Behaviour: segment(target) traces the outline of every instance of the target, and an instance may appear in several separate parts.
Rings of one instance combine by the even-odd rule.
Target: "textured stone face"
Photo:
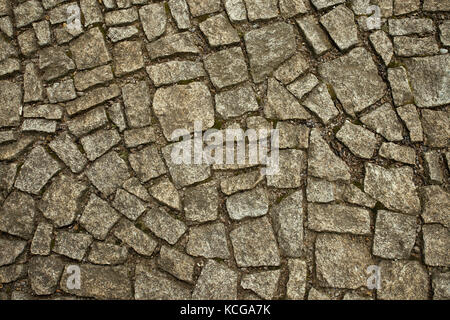
[[[450,204],[449,187],[450,135],[449,50],[450,38],[450,0],[41,0],[0,0],[0,300],[63,299],[134,300],[394,300],[449,300]],[[205,308],[189,304],[180,313],[211,315]],[[77,289],[78,270],[82,286]]]
[[[171,87],[158,89],[154,96],[153,106],[155,113],[161,123],[165,137],[169,140],[173,140],[172,135],[175,130],[180,129],[185,129],[189,132],[194,132],[194,121],[201,121],[203,130],[212,127],[214,123],[214,112],[212,102],[212,98],[206,85],[200,82],[194,82],[187,85],[176,85]]]
[[[319,72],[322,77],[333,86],[337,96],[342,104],[345,110],[349,112],[359,112],[367,108],[381,98],[384,94],[386,87],[381,78],[378,74],[376,66],[368,52],[362,48],[356,48],[340,58],[323,64],[319,66]],[[365,79],[361,82],[359,79]]]
[[[315,254],[316,262],[316,273],[319,280],[323,285],[328,286],[344,288],[357,288],[361,286],[365,286],[367,278],[366,274],[366,270],[368,266],[373,264],[368,245],[360,238],[352,238],[347,235],[338,235],[325,233],[318,236],[316,240],[316,250]]]
[[[439,106],[447,104],[450,102],[450,94],[446,88],[448,88],[450,84],[450,68],[448,67],[450,63],[450,56],[449,54],[431,57],[415,58],[407,60],[406,65],[414,95],[416,105],[419,107],[426,108]]]
[[[285,23],[280,22],[246,33],[244,37],[248,55],[249,55],[250,66],[253,80],[258,83],[263,81],[265,77],[269,75],[274,70],[283,62],[291,56],[292,56],[295,50],[295,36],[293,31],[293,27]]]
[[[106,63],[111,60],[111,56],[107,48],[105,43],[104,38],[99,28],[94,28],[89,31],[73,42],[72,42],[70,46],[70,50],[72,54],[78,69],[86,69],[98,66]]]
[[[416,215],[420,210],[420,202],[415,185],[413,181],[413,173],[411,168],[407,167],[388,169],[375,165],[369,164],[366,165],[366,174],[364,182],[364,191],[382,203],[388,208],[394,210],[398,210],[407,214]]]

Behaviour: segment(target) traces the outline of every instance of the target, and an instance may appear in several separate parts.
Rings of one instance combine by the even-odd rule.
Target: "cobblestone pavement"
[[[450,299],[450,277],[449,116],[450,92],[450,0],[441,0],[83,0],[0,0],[0,299]],[[170,153],[177,144],[170,135],[178,127],[193,133],[195,120],[202,120],[202,130],[236,128],[275,128],[280,130],[279,174],[262,176],[259,165],[186,165],[174,163]],[[368,18],[370,4],[375,14]]]

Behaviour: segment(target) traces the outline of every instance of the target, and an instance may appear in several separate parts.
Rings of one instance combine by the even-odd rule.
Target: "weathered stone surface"
[[[100,240],[104,240],[110,230],[119,219],[120,215],[105,201],[100,198],[93,193],[90,196],[89,200],[85,207],[81,217],[79,221],[82,226],[95,238]]]
[[[53,294],[56,290],[58,283],[63,271],[64,267],[64,263],[61,258],[57,256],[42,257],[36,256],[38,257],[32,257],[29,264],[28,274],[29,276],[31,287],[34,293],[38,295],[48,295]]]
[[[146,182],[153,178],[155,178],[167,172],[167,170],[161,157],[158,152],[158,149],[154,146],[149,146],[135,153],[131,153],[129,156],[129,161],[131,166],[136,173],[138,177],[142,182]]]
[[[181,198],[179,193],[172,182],[166,177],[165,177],[150,187],[148,190],[151,196],[159,201],[172,208],[181,211],[182,209]]]
[[[392,36],[401,36],[414,34],[418,34],[435,33],[435,27],[432,19],[426,18],[404,18],[402,19],[389,19],[388,23],[389,27],[389,34]]]
[[[247,217],[258,217],[264,215],[268,212],[269,206],[269,201],[267,193],[265,189],[260,188],[256,188],[256,189],[249,191],[238,193],[227,198],[226,205],[228,213],[232,219],[236,220],[240,220]]]
[[[364,181],[364,191],[387,207],[388,209],[401,211],[407,214],[416,215],[420,210],[420,202],[413,179],[413,169],[407,166],[398,168],[387,169],[367,162],[366,167],[366,173]]]
[[[358,37],[358,32],[357,27],[354,21],[354,17],[353,12],[344,5],[340,5],[328,13],[324,15],[320,19],[321,23],[326,29],[335,43],[336,43],[340,50],[345,50],[355,45],[359,42]]]
[[[178,82],[192,80],[197,78],[206,76],[206,73],[203,67],[203,64],[199,62],[185,61],[170,61],[164,63],[152,65],[146,69],[149,76],[155,85],[159,87],[163,85],[176,83]]]
[[[19,139],[18,140],[11,143],[0,145],[0,159],[1,161],[14,159],[24,152],[35,140],[35,138],[33,137],[28,136],[24,136]]]
[[[429,55],[439,54],[439,46],[436,41],[434,36],[432,36],[421,38],[410,36],[398,36],[394,38],[394,51],[398,57],[409,57]]]
[[[139,30],[137,27],[133,26],[125,26],[123,27],[110,27],[107,34],[111,41],[115,43],[123,40],[131,38],[139,34]]]
[[[279,131],[279,147],[283,149],[284,148],[300,148],[307,149],[309,144],[309,136],[310,130],[307,126],[303,125],[298,125],[292,124],[288,122],[282,121],[284,122],[279,121],[281,122],[277,122],[277,127],[276,127]]]
[[[441,157],[439,152],[434,150],[433,151],[429,151],[424,153],[425,166],[427,171],[428,176],[431,182],[439,183],[443,183],[444,179],[444,174],[441,167]]]
[[[288,262],[289,278],[286,287],[286,295],[287,299],[292,300],[305,300],[305,295],[307,279],[307,265],[305,261],[297,259],[289,259]]]
[[[186,29],[190,28],[191,24],[190,20],[189,11],[188,4],[187,6],[186,0],[169,0],[168,3],[170,10],[172,16],[176,22],[179,29]]]
[[[19,85],[15,83],[5,80],[0,81],[0,127],[16,126],[19,125],[20,117],[21,110],[22,106],[21,102],[22,98],[22,91]]]
[[[307,157],[305,152],[301,150],[289,149],[285,150],[279,150],[279,171],[276,173],[267,176],[267,185],[278,188],[294,188],[299,187],[302,183],[302,179],[303,173],[306,168],[307,163],[306,162]]]
[[[26,26],[30,24],[35,21],[39,20],[42,16],[44,12],[40,2],[35,0],[31,0],[23,3],[14,8],[14,14],[16,25],[18,28]]]
[[[371,208],[374,208],[376,204],[376,201],[367,194],[362,191],[361,189],[356,186],[352,184],[348,184],[344,189],[343,195],[343,199],[348,202],[354,204]]]
[[[247,14],[246,7],[244,1],[245,0],[224,0],[224,4],[226,12],[227,12],[228,16],[232,22],[241,22],[246,20],[247,18]]]
[[[312,0],[313,5],[318,9],[322,9],[339,4],[345,2],[345,0]]]
[[[370,159],[373,155],[377,144],[377,140],[375,134],[361,126],[355,125],[348,121],[345,122],[345,123],[337,133],[335,137],[343,143],[356,155],[363,158]]]
[[[82,197],[87,188],[86,182],[79,181],[68,175],[62,174],[57,177],[54,180],[45,192],[39,205],[39,208],[47,219],[51,219],[58,228],[72,224],[79,212],[81,200]]]
[[[250,21],[262,20],[274,18],[278,16],[279,12],[277,4],[279,2],[275,0],[244,0],[246,6],[248,17]]]
[[[203,300],[207,299],[210,300],[232,300],[237,298],[237,286],[238,274],[229,268],[213,260],[208,260],[200,275],[192,295],[192,299]]]
[[[264,113],[266,117],[271,118],[283,120],[294,119],[308,119],[312,117],[300,104],[295,98],[283,85],[273,78],[269,78],[268,82],[267,97],[267,102],[264,107]]]
[[[157,134],[155,128],[149,126],[147,127],[138,128],[126,130],[124,132],[124,140],[126,147],[131,148],[136,147],[140,145],[147,144],[151,142],[155,142],[157,138]]]
[[[120,158],[118,154],[114,150],[102,156],[96,160],[86,172],[87,177],[88,177],[92,184],[106,196],[108,196],[111,194],[127,180],[130,176],[127,165],[124,160]]]
[[[70,50],[72,54],[74,60],[78,69],[87,69],[99,66],[108,62],[111,61],[111,56],[105,44],[104,37],[102,33],[98,27],[93,28],[86,32],[78,38],[70,43]]]
[[[261,297],[268,300],[273,299],[275,295],[278,288],[278,284],[280,277],[280,270],[276,270],[272,271],[266,271],[255,273],[247,274],[242,276],[241,283],[242,288],[251,290],[256,293]]]
[[[1,267],[0,268],[0,283],[5,284],[10,283],[22,278],[26,277],[27,271],[27,267],[23,264],[15,264],[17,265],[12,265]],[[7,299],[3,298],[1,299],[5,300]]]
[[[335,188],[333,183],[326,180],[312,177],[308,177],[307,181],[306,194],[308,202],[312,202],[327,203],[335,200]]]
[[[449,53],[444,55],[438,55],[431,57],[426,57],[414,58],[406,60],[406,66],[411,84],[416,105],[421,108],[434,107],[450,103],[450,92],[445,88],[448,88],[450,80],[450,69],[447,67],[450,63],[450,57]]]
[[[87,110],[93,107],[103,103],[116,97],[120,95],[121,92],[119,86],[113,84],[108,87],[102,87],[96,88],[90,91],[86,94],[73,101],[66,104],[66,109],[69,115],[71,116],[82,111]]]
[[[125,262],[128,256],[128,250],[125,246],[120,246],[105,242],[96,241],[91,245],[91,249],[88,256],[88,261],[94,264],[109,265],[114,265],[121,264]]]
[[[347,233],[365,235],[370,234],[371,231],[370,226],[370,212],[366,209],[353,207],[344,205],[324,204],[318,204],[312,203],[308,205],[308,228],[319,232],[330,231],[328,232]]]
[[[188,140],[168,145],[162,149],[163,156],[169,170],[172,180],[177,188],[188,186],[198,182],[203,181],[210,177],[211,173],[210,165],[206,164],[194,164],[193,144],[192,140]],[[183,159],[179,152],[186,152],[191,155],[189,159],[191,160],[190,164],[186,164],[178,162]]]
[[[129,219],[134,221],[139,218],[146,209],[145,205],[143,203],[139,198],[132,194],[122,189],[118,189],[112,203],[113,207]]]
[[[396,15],[400,15],[412,12],[420,9],[421,0],[394,0],[394,14]]]
[[[187,227],[182,221],[175,218],[170,214],[163,208],[156,207],[151,209],[143,216],[142,221],[143,225],[153,232],[156,236],[163,239],[172,245],[176,243],[179,239],[186,231]]]
[[[380,30],[370,34],[369,38],[372,45],[376,51],[381,57],[383,60],[385,65],[388,66],[390,63],[392,59],[394,54],[394,50],[393,45],[389,37],[384,31]]]
[[[122,93],[124,101],[125,109],[125,114],[128,121],[129,126],[134,128],[139,127],[147,126],[151,124],[152,116],[150,107],[151,103],[149,86],[146,81],[141,81],[134,84],[127,84],[122,87]]]
[[[65,164],[69,167],[72,172],[77,173],[82,171],[86,165],[88,161],[83,153],[82,154],[75,143],[72,139],[68,134],[63,133],[49,143],[49,146]]]
[[[226,119],[234,117],[240,116],[248,112],[257,111],[259,108],[258,102],[257,102],[254,91],[249,84],[245,84],[240,87],[219,93],[215,95],[215,100],[216,110],[222,117]]]
[[[440,35],[440,39],[442,43],[446,46],[450,46],[450,22],[448,19],[441,24],[439,25]]]
[[[164,3],[154,3],[141,7],[139,10],[140,21],[141,21],[144,32],[147,38],[150,42],[154,40],[163,34],[166,28],[167,23],[167,19],[166,12],[164,7]]]
[[[190,11],[192,15],[192,16],[196,17],[201,16],[219,11],[221,7],[221,3],[220,0],[186,0],[189,6]]]
[[[450,5],[447,1],[431,0],[424,0],[423,6],[423,10],[426,11],[450,11]]]
[[[79,72],[75,73],[74,78],[74,85],[78,91],[83,91],[89,88],[98,84],[102,84],[113,79],[112,69],[110,65],[104,65],[106,66],[101,66],[93,69]]]
[[[230,254],[227,243],[226,230],[224,224],[217,222],[216,223],[206,224],[190,227],[189,231],[188,240],[186,247],[186,251],[189,255],[196,256],[201,256],[207,258],[215,258],[226,259],[230,258]]]
[[[53,235],[53,226],[45,222],[41,222],[37,227],[32,240],[30,250],[32,254],[37,255],[41,255],[46,256],[50,254],[51,250],[51,246]]]
[[[371,57],[368,51],[362,48],[355,48],[346,55],[332,61],[324,63],[319,66],[319,72],[322,77],[333,86],[337,96],[346,111],[350,113],[362,111],[383,97],[386,87],[378,73],[376,66]],[[364,78],[364,82],[359,80]]]
[[[213,53],[205,57],[204,64],[214,86],[219,89],[246,81],[248,77],[247,67],[243,53],[241,48],[230,48]]]
[[[444,111],[421,110],[422,118],[422,125],[425,139],[424,141],[425,145],[432,147],[447,147],[450,135],[450,112],[443,110]]]
[[[156,91],[153,102],[153,109],[161,124],[165,136],[167,140],[174,140],[179,137],[173,137],[175,129],[184,129],[190,132],[194,132],[194,121],[201,121],[202,125],[201,129],[205,130],[214,126],[214,109],[211,95],[207,86],[201,82],[195,82],[185,85],[177,85],[165,88],[161,88]]]
[[[42,75],[45,80],[52,80],[62,76],[76,68],[75,64],[71,58],[69,57],[64,49],[59,47],[46,47],[39,51],[39,67],[43,73]]]
[[[381,278],[381,288],[377,292],[377,298],[384,300],[424,300],[428,298],[428,293],[429,283],[427,271],[425,269],[418,261],[382,261],[379,266],[384,274]]]
[[[427,224],[422,227],[424,246],[424,256],[425,264],[432,266],[450,266],[450,233],[449,229],[443,226],[436,224]]]
[[[294,31],[292,26],[283,22],[278,22],[258,29],[247,32],[244,37],[246,47],[249,57],[251,73],[254,81],[260,83],[275,70],[282,63],[294,54],[296,45]]]
[[[416,154],[414,149],[410,147],[399,145],[392,143],[383,143],[380,148],[379,153],[380,156],[390,159],[408,164],[414,165],[416,160]]]
[[[434,293],[433,298],[433,300],[448,300],[450,297],[450,275],[447,271],[446,273],[437,273],[432,276],[432,285]]]
[[[298,25],[305,36],[306,40],[313,49],[316,55],[321,55],[323,54],[332,48],[332,45],[328,39],[327,35],[321,27],[315,17],[311,15],[306,16],[295,19]]]
[[[316,276],[322,285],[328,287],[355,289],[361,286],[366,286],[367,282],[367,276],[366,271],[368,266],[373,264],[368,245],[360,238],[353,238],[348,235],[343,235],[324,233],[320,233],[317,237],[315,245]]]
[[[132,23],[138,20],[139,18],[138,11],[136,7],[131,7],[131,3],[130,3],[126,6],[118,6],[122,10],[118,10],[110,11],[105,14],[105,24],[108,26],[120,25],[125,24]]]
[[[91,297],[102,300],[131,299],[132,297],[132,284],[128,277],[128,268],[121,266],[99,266],[88,264],[82,264],[80,267],[80,273],[85,279],[79,289],[71,289],[67,288],[68,278],[73,272],[69,272],[69,266],[65,267],[60,283],[60,286],[63,291],[68,293],[83,297]]]
[[[274,77],[278,80],[284,84],[287,84],[295,80],[299,76],[307,71],[309,68],[308,62],[305,57],[303,53],[296,53],[294,55],[279,66],[274,73]]]
[[[361,117],[360,120],[366,125],[373,130],[380,134],[384,137],[389,141],[398,141],[403,140],[403,129],[402,125],[397,116],[393,108],[389,103],[385,103],[380,107]]]
[[[53,252],[63,255],[75,260],[81,261],[86,254],[88,248],[92,242],[92,236],[84,233],[78,233],[67,231],[57,231],[55,238],[55,243],[53,248]]]
[[[220,182],[221,191],[227,195],[230,195],[239,191],[248,190],[253,189],[262,179],[261,173],[257,170],[258,171],[253,171],[246,173],[244,173],[224,179]]]
[[[439,186],[433,186],[426,186],[421,188],[421,192],[423,201],[423,206],[422,217],[425,223],[438,223],[443,225],[447,228],[450,228],[450,216],[447,214],[450,210],[450,194],[443,189]]]
[[[144,66],[144,58],[142,52],[142,43],[139,41],[123,41],[116,44],[113,49],[114,65],[114,74],[119,77],[134,72],[143,68]]]
[[[134,286],[135,290],[134,298],[137,300],[186,300],[191,299],[191,290],[180,282],[172,279],[155,268],[144,264],[138,264],[135,271],[136,277]]]
[[[311,73],[299,78],[295,81],[287,86],[287,88],[297,99],[302,100],[304,96],[313,90],[319,83],[319,81],[315,75]],[[327,97],[326,94],[323,96],[327,98],[327,102],[329,102],[328,95]],[[334,110],[333,106],[330,110]]]
[[[184,210],[186,219],[197,222],[203,222],[212,221],[217,219],[218,213],[219,201],[219,197],[216,184],[215,182],[202,184],[186,189],[184,196]]]
[[[153,253],[158,243],[150,236],[135,226],[129,221],[123,219],[117,225],[114,232],[114,236],[121,240],[135,250],[138,254],[146,256],[151,256]]]
[[[22,191],[28,192],[34,194],[38,194],[42,188],[54,174],[60,170],[61,168],[58,162],[49,155],[42,146],[37,146],[31,151],[20,170],[15,183],[15,187]]]
[[[162,246],[160,252],[160,256],[158,260],[158,264],[161,268],[179,279],[190,283],[194,283],[194,276],[195,260],[189,256],[175,249],[173,249],[167,246]]]
[[[153,59],[170,56],[176,54],[187,54],[185,53],[197,54],[200,52],[198,46],[198,40],[195,35],[189,32],[184,32],[165,36],[147,45],[147,50],[152,60]]]
[[[13,240],[9,240],[1,238],[0,239],[0,247],[2,254],[0,257],[0,266],[8,265],[13,263],[16,259],[24,250],[26,246],[26,241]]]
[[[373,249],[373,254],[388,259],[408,259],[415,242],[417,226],[416,218],[411,216],[382,210],[377,210]]]
[[[345,162],[334,154],[330,147],[322,137],[320,131],[317,129],[312,129],[310,136],[310,145],[308,153],[308,173],[313,176],[326,179],[330,181],[343,180],[347,181],[350,180],[350,175],[349,168]]]
[[[270,211],[276,236],[277,236],[279,246],[284,255],[291,257],[299,257],[303,248],[303,196],[301,191],[296,191],[285,198],[278,204],[272,207]]]
[[[307,13],[309,10],[309,5],[307,1],[303,0],[280,0],[279,3],[280,10],[281,14],[284,18],[290,18],[300,13]]]
[[[110,130],[99,130],[91,134],[80,139],[81,144],[83,148],[86,153],[87,157],[91,162],[98,158],[104,154],[121,141],[121,138],[119,134],[114,128]]]
[[[199,28],[208,39],[208,43],[212,46],[228,45],[230,44],[239,43],[240,38],[237,32],[229,22],[224,14],[219,14],[208,19],[204,21],[199,24]]]
[[[280,265],[280,255],[276,243],[276,239],[271,225],[266,217],[262,217],[260,218],[246,221],[230,232],[230,238],[233,246],[236,262],[241,267],[277,266]]]
[[[394,103],[397,106],[401,106],[413,102],[413,96],[410,85],[408,81],[406,70],[402,67],[396,68],[388,68],[388,79],[391,87]]]
[[[398,114],[405,124],[409,132],[409,135],[412,142],[423,142],[423,131],[421,122],[416,107],[410,104],[402,107],[397,108],[397,112]]]

